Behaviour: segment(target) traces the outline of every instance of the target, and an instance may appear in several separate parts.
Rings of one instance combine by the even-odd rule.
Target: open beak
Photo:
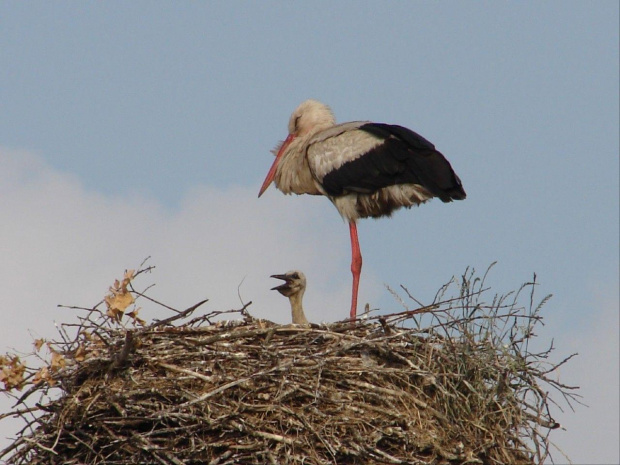
[[[278,286],[272,288],[271,290],[276,290],[280,292],[283,291],[289,290],[291,282],[292,282],[290,277],[285,274],[277,274],[275,275],[271,275],[270,277],[283,280],[285,281],[284,283]]]
[[[284,153],[290,143],[291,143],[295,136],[294,134],[289,134],[285,141],[282,144],[278,151],[275,159],[263,183],[259,192],[258,197],[260,197],[269,186],[273,182],[280,159]]]

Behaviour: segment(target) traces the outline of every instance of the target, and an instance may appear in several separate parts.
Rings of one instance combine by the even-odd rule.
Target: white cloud
[[[561,381],[568,384],[581,386],[578,392],[583,397],[583,401],[588,407],[577,405],[575,414],[569,410],[558,419],[566,430],[554,432],[552,438],[575,464],[595,463],[600,464],[616,464],[620,462],[619,449],[620,425],[619,384],[620,369],[619,364],[619,304],[617,292],[613,295],[604,295],[592,305],[597,311],[590,310],[592,320],[589,326],[573,333],[562,336],[562,352],[580,354],[560,370]],[[563,458],[558,454],[555,461],[562,464]]]
[[[0,183],[3,200],[1,208],[2,240],[0,278],[5,314],[10,316],[11,330],[3,333],[3,346],[23,347],[23,335],[14,334],[29,327],[38,330],[47,327],[52,319],[65,320],[71,317],[70,312],[56,309],[56,304],[89,305],[97,302],[115,277],[119,277],[124,269],[137,266],[144,257],[151,256],[150,263],[157,266],[154,274],[145,276],[143,283],[157,283],[152,293],[171,305],[188,306],[203,298],[211,299],[206,309],[219,309],[239,306],[238,287],[244,300],[254,300],[251,310],[263,316],[286,322],[288,315],[270,315],[272,308],[287,309],[286,300],[268,289],[275,284],[268,276],[295,268],[301,269],[310,277],[306,308],[318,319],[346,318],[350,289],[348,231],[333,210],[324,220],[326,200],[300,196],[294,200],[271,191],[259,200],[255,189],[233,187],[225,190],[203,187],[190,190],[178,211],[170,211],[148,198],[109,198],[88,190],[72,176],[54,171],[33,154],[5,150],[0,153],[2,162]],[[342,316],[330,309],[311,305],[312,301],[331,302],[334,308],[343,307]],[[372,296],[372,269],[366,278]]]
[[[56,308],[58,304],[90,307],[100,301],[115,278],[121,277],[124,269],[137,267],[148,255],[156,270],[138,280],[137,285],[157,284],[148,294],[180,310],[208,298],[200,312],[241,308],[238,291],[246,302],[251,300],[250,313],[279,322],[291,321],[287,299],[269,289],[277,283],[268,276],[294,268],[301,269],[308,277],[309,285],[304,304],[310,321],[345,319],[348,315],[350,284],[348,230],[326,200],[304,196],[293,199],[268,191],[261,199],[257,199],[257,188],[234,187],[223,190],[206,187],[196,188],[188,192],[180,208],[171,212],[147,197],[109,197],[90,191],[73,176],[53,170],[34,154],[5,149],[0,151],[0,290],[2,317],[0,332],[0,353],[10,350],[30,351],[33,336],[56,337],[53,321],[66,322],[74,320],[76,311]],[[361,302],[382,292],[381,284],[374,282],[371,267],[363,274],[364,286],[360,291]],[[171,316],[145,302],[141,317],[148,318]],[[13,431],[4,420],[0,425],[0,449]],[[0,401],[0,411],[9,407],[6,401]]]

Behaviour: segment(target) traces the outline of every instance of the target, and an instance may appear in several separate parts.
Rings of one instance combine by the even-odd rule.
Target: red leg
[[[352,254],[351,271],[353,275],[352,298],[350,317],[354,321],[356,317],[357,301],[359,282],[362,265],[362,258],[358,238],[356,224],[353,220],[349,223],[351,240]]]

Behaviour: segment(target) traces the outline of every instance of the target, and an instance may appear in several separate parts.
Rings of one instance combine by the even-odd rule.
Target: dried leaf
[[[73,357],[74,360],[79,362],[85,360],[87,352],[86,351],[85,347],[81,344],[76,351]]]
[[[61,354],[57,352],[53,352],[52,355],[50,365],[51,371],[54,372],[66,366],[66,361],[65,357]]]
[[[38,385],[44,382],[53,387],[57,382],[53,378],[52,374],[47,366],[40,369],[35,375],[33,379],[33,384]]]
[[[23,387],[24,379],[24,375],[26,368],[21,362],[18,356],[11,357],[0,357],[0,382],[3,382],[5,390],[10,390],[14,388],[19,390]]]
[[[134,326],[136,324],[143,326],[145,326],[146,322],[142,319],[138,317],[138,314],[141,309],[142,308],[138,308],[134,310],[126,314],[130,317],[133,319]]]
[[[116,321],[119,322],[121,321],[123,315],[123,311],[113,307],[109,307],[106,313],[107,316]]]
[[[38,352],[44,344],[45,343],[45,339],[41,338],[39,339],[35,339],[34,343],[33,343],[35,347],[35,351]]]
[[[109,288],[109,293],[104,299],[107,306],[107,316],[116,321],[120,322],[125,311],[135,300],[128,288],[129,285],[134,276],[134,270],[127,270],[122,282],[115,280],[113,286]]]

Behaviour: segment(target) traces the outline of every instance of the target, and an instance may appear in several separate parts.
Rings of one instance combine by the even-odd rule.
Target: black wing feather
[[[382,138],[384,142],[355,160],[345,163],[339,168],[327,174],[322,181],[323,186],[329,195],[336,196],[350,192],[371,193],[384,187],[400,184],[416,184],[422,186],[445,202],[464,199],[466,195],[459,178],[454,172],[448,160],[435,148],[433,144],[415,132],[401,126],[376,123],[368,123],[359,127],[358,129]]]

